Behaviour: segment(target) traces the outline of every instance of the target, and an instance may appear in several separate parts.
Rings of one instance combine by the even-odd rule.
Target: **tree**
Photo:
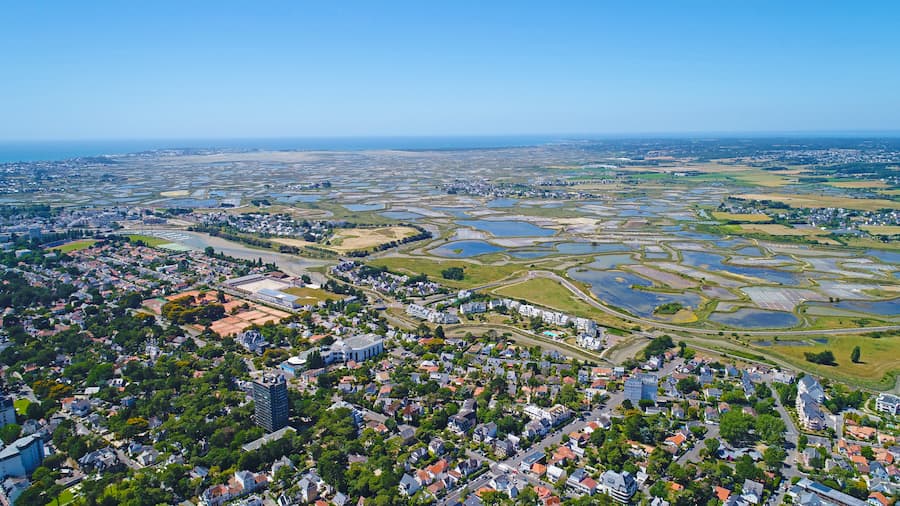
[[[687,394],[699,390],[700,388],[699,382],[692,376],[688,376],[677,381],[676,386],[677,390],[683,394]]]
[[[763,460],[772,471],[780,469],[786,456],[786,451],[780,446],[776,445],[772,445],[767,447],[763,454]]]
[[[784,438],[783,434],[786,429],[784,421],[778,416],[764,414],[758,416],[755,421],[755,427],[757,435],[764,441],[771,445],[782,445]]]
[[[456,280],[460,281],[464,279],[464,269],[461,267],[450,267],[441,271],[441,276],[445,279],[452,280]]]
[[[810,352],[806,352],[804,355],[806,360],[813,363],[824,365],[828,365],[832,366],[837,365],[835,358],[833,354],[830,350],[825,350],[818,353]]]
[[[4,426],[0,428],[0,438],[5,444],[9,444],[14,441],[18,438],[21,431],[21,427],[15,423],[11,423]]]
[[[720,436],[731,444],[736,446],[753,440],[749,430],[754,427],[754,418],[739,411],[729,411],[721,415],[719,424],[720,428]]]
[[[755,465],[752,458],[748,455],[744,455],[735,462],[735,476],[743,480],[745,479],[750,480],[758,480],[763,474],[762,470]]]
[[[329,450],[322,453],[321,457],[318,459],[317,464],[320,475],[325,481],[342,491],[347,491],[347,485],[345,479],[345,470],[347,466],[347,455],[337,450]]]
[[[717,439],[709,438],[704,440],[704,444],[707,451],[708,455],[715,456],[717,452],[720,445],[719,441]]]
[[[855,346],[852,351],[851,354],[851,361],[854,363],[860,363],[860,357],[861,353],[860,348],[859,346]]]

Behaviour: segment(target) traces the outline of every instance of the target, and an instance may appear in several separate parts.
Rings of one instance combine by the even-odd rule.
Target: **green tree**
[[[768,414],[764,414],[758,416],[755,420],[755,427],[757,435],[764,441],[771,445],[781,445],[784,440],[784,433],[786,429],[784,421],[778,416]]]
[[[749,430],[754,427],[754,418],[741,412],[742,411],[733,410],[725,413],[721,415],[719,423],[721,437],[733,445],[738,445],[752,441],[752,436]]]
[[[776,445],[772,445],[767,447],[763,454],[763,460],[772,471],[780,469],[786,456],[786,451],[780,446]]]
[[[860,348],[859,346],[855,346],[852,351],[851,354],[851,361],[854,363],[859,363],[860,361],[860,357],[861,353]]]
[[[15,423],[11,423],[4,426],[0,428],[0,438],[5,444],[9,444],[14,441],[18,438],[21,431],[21,427]]]

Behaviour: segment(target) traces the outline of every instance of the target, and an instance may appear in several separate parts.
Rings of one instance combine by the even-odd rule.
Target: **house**
[[[439,456],[444,454],[446,450],[444,441],[439,438],[434,438],[429,442],[428,449],[429,453],[434,455]]]
[[[900,414],[900,397],[890,394],[880,393],[876,399],[876,409],[881,412],[887,413],[892,415],[896,415]]]
[[[817,431],[826,429],[826,417],[815,398],[805,392],[798,394],[796,404],[797,414],[802,426],[807,429]],[[800,383],[802,385],[802,378]]]
[[[741,498],[752,504],[758,504],[762,501],[764,490],[764,485],[755,481],[745,480],[742,487]]]
[[[410,497],[416,493],[421,487],[418,481],[409,474],[404,473],[399,484],[399,490],[401,494],[406,497]]]
[[[114,471],[123,467],[122,463],[119,459],[115,451],[111,447],[106,447],[88,453],[81,457],[78,461],[82,469],[94,472],[101,472]]]
[[[497,426],[495,422],[491,422],[484,424],[480,424],[476,426],[474,432],[473,430],[472,439],[476,442],[489,442],[496,438],[497,432]]]
[[[637,491],[638,487],[637,483],[631,473],[627,472],[617,473],[611,470],[607,470],[601,475],[599,483],[601,491],[611,497],[617,502],[624,504],[629,503],[631,499]]]
[[[85,416],[90,413],[91,409],[90,402],[86,399],[78,399],[71,398],[63,400],[62,404],[62,408],[75,416]]]
[[[818,381],[810,375],[805,375],[797,382],[797,391],[798,399],[802,394],[806,394],[810,397],[817,403],[823,402],[825,398],[825,393],[824,389]]]
[[[792,497],[794,504],[807,505],[821,505],[834,504],[842,506],[865,506],[870,503],[866,502],[817,482],[812,481],[807,478],[802,478],[789,490],[788,494]]]
[[[515,448],[513,444],[510,440],[506,439],[499,439],[494,441],[493,445],[494,453],[503,458],[507,458],[515,454]]]

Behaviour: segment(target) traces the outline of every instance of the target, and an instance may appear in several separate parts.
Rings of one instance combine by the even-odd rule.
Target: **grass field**
[[[547,307],[553,308],[562,312],[583,317],[593,317],[597,311],[592,307],[574,296],[570,291],[554,280],[545,278],[534,278],[522,282],[496,289],[494,293],[510,298],[526,300],[532,303]]]
[[[513,264],[495,265],[485,265],[457,260],[435,260],[420,258],[389,257],[377,259],[369,263],[374,266],[385,267],[392,271],[415,275],[424,274],[444,285],[457,288],[467,288],[487,284],[507,277],[523,268],[522,266]],[[464,271],[464,279],[460,281],[443,279],[440,272],[450,267],[462,267]]]
[[[282,291],[289,294],[297,296],[301,299],[297,302],[304,304],[308,304],[315,305],[322,301],[331,300],[336,300],[340,297],[336,295],[321,289],[310,288],[306,287],[292,287],[282,290]]]
[[[811,228],[798,229],[779,224],[745,224],[739,226],[741,231],[749,233],[761,233],[776,236],[808,236],[825,235],[829,233],[828,231]]]
[[[22,398],[14,401],[14,408],[17,414],[21,415],[25,415],[28,407],[31,403],[28,399]]]
[[[890,196],[900,196],[900,189],[892,189],[888,190],[879,190],[878,193]]]
[[[794,208],[842,208],[869,211],[873,211],[885,208],[890,209],[900,209],[900,202],[883,199],[861,199],[829,195],[787,195],[775,193],[771,194],[740,194],[733,197],[748,200],[768,200],[782,202]]]
[[[900,226],[894,225],[864,225],[859,227],[872,235],[884,235],[888,236],[900,234]]]
[[[827,185],[838,188],[850,189],[884,188],[888,186],[885,182],[876,180],[847,180],[843,181],[831,181],[826,183]]]
[[[66,489],[59,494],[58,500],[55,498],[47,503],[47,506],[62,506],[73,503],[75,499],[73,488],[76,487],[71,487]]]
[[[417,234],[417,230],[411,227],[398,226],[394,227],[337,229],[327,248],[334,250],[340,253],[357,250],[365,250],[386,243],[393,241],[398,241]]]
[[[756,223],[766,223],[772,221],[772,218],[764,214],[742,213],[716,212],[712,213],[713,218],[722,221]]]
[[[94,245],[97,241],[93,239],[83,239],[74,241],[58,246],[51,248],[51,250],[57,251],[61,253],[67,253],[84,249]]]
[[[893,387],[893,375],[900,371],[900,337],[888,337],[876,338],[857,336],[828,337],[827,345],[810,341],[813,346],[771,346],[760,349],[774,352],[805,369],[813,370],[817,374],[830,378],[837,377],[851,381],[856,381],[868,386]],[[827,366],[810,363],[805,360],[804,353],[811,352],[820,352],[826,350],[833,351],[838,366]],[[852,349],[859,344],[861,351],[861,363],[855,364],[850,360]]]
[[[159,246],[163,244],[167,244],[171,242],[170,240],[160,238],[146,235],[135,234],[131,234],[127,236],[131,242],[141,241],[148,246],[153,247]]]

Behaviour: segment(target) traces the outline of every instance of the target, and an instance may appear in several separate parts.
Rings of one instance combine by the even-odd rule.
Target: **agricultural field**
[[[877,180],[842,180],[838,181],[830,181],[826,184],[835,188],[850,189],[876,189],[887,188],[888,184],[883,181]]]
[[[862,225],[860,228],[874,235],[891,236],[896,235],[900,235],[900,225]]]
[[[743,194],[735,195],[736,198],[747,200],[767,200],[781,202],[795,208],[842,208],[866,211],[873,211],[881,209],[900,209],[900,202],[886,199],[869,199],[848,197],[832,195],[809,195],[797,194],[793,195],[779,194],[757,194]]]
[[[772,218],[762,213],[754,214],[756,213],[739,213],[719,212],[717,211],[712,213],[713,218],[719,220],[728,222],[751,223],[766,223],[772,221]]]
[[[398,241],[415,235],[419,232],[411,227],[398,226],[394,227],[364,228],[346,228],[336,229],[335,233],[326,248],[331,249],[339,253],[345,253],[351,251],[370,249],[392,241]]]

